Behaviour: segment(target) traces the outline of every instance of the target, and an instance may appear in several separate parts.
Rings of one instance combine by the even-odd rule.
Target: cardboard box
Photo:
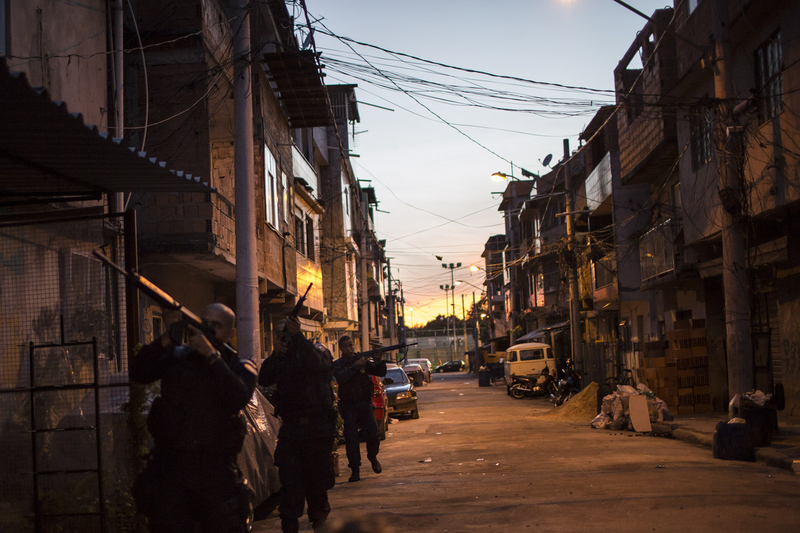
[[[645,379],[649,388],[652,389],[657,387],[658,381],[658,374],[656,368],[645,368]]]
[[[691,328],[691,320],[687,319],[688,320],[675,320],[673,326],[675,330],[687,330]]]
[[[664,357],[656,357],[651,359],[655,368],[665,368],[666,366],[666,358]]]
[[[694,414],[695,412],[695,406],[691,405],[687,406],[688,405],[679,405],[677,408],[677,413],[680,415],[690,414]]]

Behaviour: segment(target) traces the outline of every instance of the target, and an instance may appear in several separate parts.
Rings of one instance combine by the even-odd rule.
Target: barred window
[[[783,64],[781,38],[780,31],[778,31],[755,51],[755,57],[756,79],[759,98],[759,114],[762,121],[767,121],[781,112],[783,108],[783,87],[782,78]]]
[[[706,164],[711,161],[713,152],[713,125],[711,109],[706,106],[699,106],[690,109],[691,139],[691,158],[692,170],[697,170]]]

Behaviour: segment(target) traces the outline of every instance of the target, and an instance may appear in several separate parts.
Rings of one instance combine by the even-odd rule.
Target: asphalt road
[[[434,383],[419,388],[420,419],[394,421],[381,448],[382,475],[371,473],[362,447],[362,482],[347,483],[348,471],[342,447],[341,474],[330,494],[331,520],[364,515],[384,521],[388,532],[513,532],[522,531],[594,532],[788,532],[800,531],[800,475],[759,464],[713,460],[710,450],[669,439],[592,429],[588,423],[536,417],[551,410],[552,404],[543,399],[516,400],[506,395],[505,386],[479,387],[476,379],[460,374],[435,374]],[[257,532],[280,532],[277,511],[255,524]],[[301,522],[301,531],[312,531],[305,517]]]

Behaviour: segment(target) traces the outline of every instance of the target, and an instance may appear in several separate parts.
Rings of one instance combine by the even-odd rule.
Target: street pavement
[[[726,418],[720,414],[676,418],[664,433],[675,438],[656,437],[624,431],[593,430],[588,421],[559,418],[547,399],[531,398],[516,400],[508,396],[504,386],[478,387],[477,379],[462,373],[436,375],[432,384],[419,388],[420,419],[394,421],[381,448],[382,475],[372,473],[365,458],[361,482],[349,483],[346,459],[339,459],[342,471],[330,495],[332,521],[361,516],[383,521],[386,532],[505,532],[528,531],[591,532],[739,532],[761,530],[784,532],[800,530],[800,477],[791,470],[795,450],[800,448],[800,432],[796,426],[781,425],[782,436],[775,439],[771,447],[759,449],[756,462],[723,461],[712,458],[710,439],[717,421]],[[280,532],[277,510],[256,523],[255,532]],[[301,531],[312,531],[305,517],[301,522]],[[770,463],[779,456],[784,463]]]

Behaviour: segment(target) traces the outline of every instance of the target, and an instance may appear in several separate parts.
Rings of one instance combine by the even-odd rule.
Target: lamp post
[[[445,316],[446,330],[446,337],[448,340],[448,344],[450,341],[449,318],[446,313],[447,313],[449,306],[449,292],[452,286],[448,285],[440,285],[440,289],[445,290],[446,300]]]
[[[451,285],[449,286],[453,292],[452,293],[452,298],[451,302],[452,308],[452,312],[451,314],[455,320],[455,300],[454,291],[455,287],[454,274],[454,270],[457,268],[461,268],[462,263],[458,262],[459,263],[442,263],[442,267],[445,269],[449,269],[451,273]],[[455,329],[455,321],[453,325],[453,342],[454,350],[457,343],[456,338]]]

